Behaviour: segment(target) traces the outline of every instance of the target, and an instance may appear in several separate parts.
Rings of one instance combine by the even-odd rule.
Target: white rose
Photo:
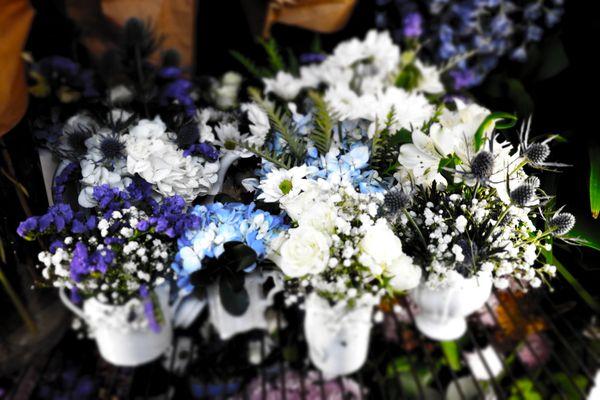
[[[292,277],[300,277],[309,274],[317,274],[325,270],[328,264],[330,253],[330,237],[314,228],[310,226],[300,226],[289,231],[289,238],[281,245],[279,256],[275,257],[275,261],[285,275]]]
[[[310,208],[297,219],[300,226],[311,226],[320,231],[329,233],[333,233],[336,224],[335,224],[337,215],[335,207],[333,205],[323,202],[313,202]]]
[[[398,258],[404,255],[402,251],[402,244],[399,238],[393,232],[384,219],[379,219],[377,223],[367,228],[365,235],[359,245],[361,253],[359,257],[359,261],[369,268],[374,275],[379,275],[388,269],[391,264],[395,262]]]
[[[398,258],[389,266],[387,274],[391,277],[390,284],[396,291],[406,291],[415,288],[420,282],[422,272],[421,268],[413,264],[412,258],[404,254]]]

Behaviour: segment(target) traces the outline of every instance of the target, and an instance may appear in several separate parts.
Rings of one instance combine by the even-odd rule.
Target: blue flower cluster
[[[256,209],[254,204],[247,205],[240,203],[214,203],[206,205],[196,206],[191,213],[199,218],[199,224],[195,228],[185,231],[178,241],[179,250],[175,257],[172,267],[178,275],[178,285],[185,290],[192,290],[189,278],[190,274],[202,268],[202,262],[204,258],[218,258],[224,251],[226,242],[241,242],[254,250],[258,258],[262,259],[266,256],[269,243],[289,228],[284,223],[282,216],[276,216],[264,211]]]
[[[61,102],[68,103],[79,100],[81,97],[86,98],[99,97],[99,93],[95,86],[93,74],[92,70],[84,69],[78,64],[72,60],[61,56],[51,56],[41,60],[31,67],[30,75],[35,84],[31,89],[32,94],[37,97],[46,97],[51,94],[55,94]]]
[[[542,39],[544,31],[557,25],[563,14],[563,0],[430,0],[377,0],[382,9],[377,14],[376,23],[379,28],[394,28],[393,35],[396,41],[413,40],[422,35],[421,42],[431,59],[438,65],[452,61],[457,63],[449,73],[456,90],[477,86],[498,63],[501,57],[507,55],[512,59],[520,62],[527,60],[527,46]],[[388,6],[393,2],[393,7]]]

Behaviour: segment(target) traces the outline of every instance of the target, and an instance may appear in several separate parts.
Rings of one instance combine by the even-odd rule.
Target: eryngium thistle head
[[[393,215],[397,213],[408,206],[411,201],[411,197],[407,194],[401,189],[396,188],[388,191],[384,196],[383,210],[384,214],[389,215]]]
[[[162,63],[163,67],[177,67],[180,65],[181,59],[179,54],[176,50],[170,49],[163,52],[162,57]]]
[[[114,159],[119,158],[124,156],[125,152],[125,145],[118,137],[110,135],[102,138],[100,144],[100,150],[105,159]]]
[[[88,129],[84,127],[77,127],[72,130],[66,133],[66,141],[69,148],[73,151],[76,156],[80,156],[84,155],[87,151],[87,147],[85,143],[87,139],[91,137],[93,133],[92,130]]]
[[[559,213],[552,218],[549,222],[549,227],[553,230],[553,234],[557,236],[563,235],[567,233],[574,227],[575,223],[575,218],[572,214],[568,213]]]
[[[126,21],[124,28],[123,43],[127,51],[131,51],[135,48],[139,49],[141,58],[146,58],[156,50],[157,44],[154,34],[150,25],[143,22],[137,18],[131,18]]]
[[[186,148],[193,144],[198,142],[199,138],[199,130],[196,124],[191,123],[182,126],[179,130],[177,136],[177,143],[180,148]]]
[[[525,153],[528,160],[533,164],[540,164],[544,162],[550,154],[550,149],[547,143],[531,143],[528,147]]]
[[[484,180],[488,179],[493,174],[494,162],[494,157],[491,153],[486,151],[482,151],[476,155],[471,161],[471,172],[474,177],[479,180]]]
[[[510,192],[510,197],[513,203],[518,206],[523,207],[527,205],[533,198],[535,194],[535,189],[532,185],[524,184],[519,186]]]
[[[540,180],[538,177],[534,176],[531,176],[526,179],[525,184],[529,185],[535,188],[539,188],[540,184]]]

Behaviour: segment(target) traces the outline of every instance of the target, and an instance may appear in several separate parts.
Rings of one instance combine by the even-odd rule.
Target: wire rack
[[[413,310],[405,297],[384,308],[383,322],[374,327],[367,361],[360,371],[347,377],[328,381],[309,363],[301,328],[302,312],[296,309],[275,308],[275,327],[271,333],[252,331],[223,342],[201,325],[203,317],[187,330],[176,331],[172,348],[166,358],[138,368],[120,368],[109,365],[99,357],[92,341],[76,339],[73,333],[67,334],[58,346],[38,356],[27,368],[14,376],[11,391],[5,397],[11,399],[176,399],[203,398],[270,399],[307,398],[442,399],[452,385],[453,399],[586,399],[599,365],[600,355],[600,335],[594,326],[596,317],[568,286],[559,282],[553,293],[540,290],[524,294],[514,289],[493,293],[484,310],[470,317],[466,334],[459,341],[440,343],[429,340],[415,329]],[[487,376],[483,380],[470,368],[464,356],[467,351],[479,358]],[[503,372],[495,374],[485,354],[490,345],[499,354]],[[254,362],[248,362],[248,343],[256,349]],[[533,390],[544,397],[530,397]],[[360,390],[348,390],[349,382]],[[458,346],[459,352],[447,351]]]

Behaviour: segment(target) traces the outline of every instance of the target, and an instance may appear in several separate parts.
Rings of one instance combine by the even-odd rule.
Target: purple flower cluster
[[[173,196],[164,199],[153,211],[152,215],[147,220],[143,220],[139,222],[136,228],[141,231],[146,231],[154,227],[155,232],[164,234],[171,238],[179,237],[187,230],[192,229],[196,229],[200,226],[201,218],[195,214],[186,212],[187,205],[181,196]]]
[[[63,203],[64,201],[63,195],[66,188],[66,185],[74,179],[74,174],[80,171],[80,167],[79,163],[75,162],[71,162],[54,178],[53,187],[52,189],[53,193],[54,201],[58,203]]]
[[[101,248],[90,253],[85,243],[77,242],[74,248],[72,260],[70,264],[70,277],[75,282],[80,282],[82,278],[94,272],[99,272],[104,275],[115,258],[115,254],[110,248]]]
[[[166,106],[174,102],[175,102],[184,108],[185,114],[189,117],[193,117],[197,110],[193,99],[191,93],[193,86],[192,82],[184,78],[180,67],[170,66],[159,70],[158,76],[167,81],[160,90],[159,99],[160,106]]]
[[[204,143],[193,144],[186,149],[183,154],[184,156],[197,155],[204,157],[207,160],[212,162],[216,161],[219,157],[219,151],[213,146],[207,143],[203,142]]]
[[[60,203],[49,208],[46,214],[39,216],[33,216],[20,223],[17,229],[17,233],[22,237],[31,240],[35,238],[37,233],[45,234],[52,232],[62,232],[73,219],[74,215],[73,211],[69,205]]]
[[[61,101],[70,102],[60,93],[64,93],[64,88],[67,88],[78,93],[85,98],[97,97],[99,93],[95,87],[93,74],[91,70],[84,69],[78,64],[72,60],[61,56],[51,56],[41,60],[32,67],[32,70],[42,76],[50,87],[56,91],[56,95]]]
[[[522,0],[518,1],[500,0],[398,0],[394,1],[378,0],[381,9],[376,16],[377,27],[392,29],[394,38],[399,42],[422,37],[421,43],[424,49],[433,62],[439,65],[450,62],[453,64],[452,79],[456,90],[476,86],[481,83],[487,74],[496,67],[501,57],[507,55],[513,60],[524,62],[527,58],[527,48],[530,44],[541,40],[545,29],[550,29],[557,25],[563,14],[563,0]]]
[[[152,296],[149,291],[147,285],[141,285],[139,290],[140,296],[144,304],[144,312],[149,324],[150,329],[156,333],[160,333],[161,327],[156,317]]]
[[[158,203],[152,198],[152,185],[141,178],[134,179],[132,183],[128,185],[125,191],[111,187],[106,184],[94,187],[93,190],[93,197],[97,202],[99,208],[107,218],[114,211],[130,207],[134,205],[140,208],[147,209],[152,209],[156,208]]]

